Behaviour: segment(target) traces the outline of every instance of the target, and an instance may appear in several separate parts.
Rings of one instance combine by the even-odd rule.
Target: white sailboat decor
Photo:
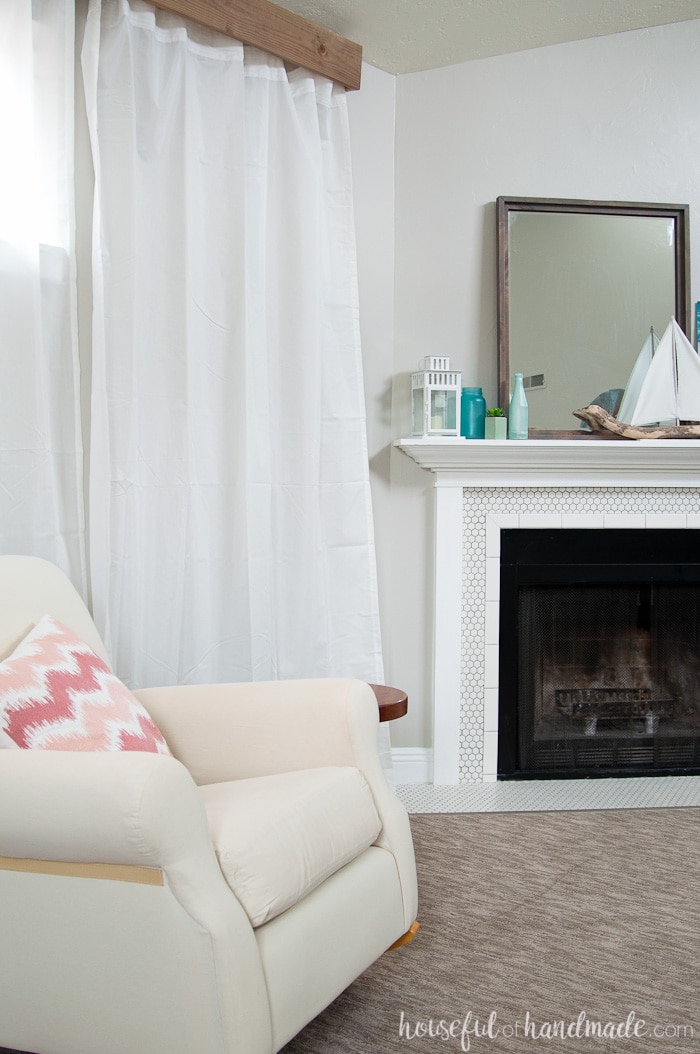
[[[618,410],[616,414],[617,419],[622,422],[630,423],[631,415],[634,411],[644,379],[651,363],[659,342],[658,337],[652,325],[648,336],[636,360],[628,381]]]
[[[700,421],[700,358],[683,332],[676,319],[672,318],[649,364],[638,391],[633,407],[625,407],[624,397],[618,415],[618,420],[637,426],[657,424],[679,425],[681,421],[694,422]],[[629,382],[637,387],[636,365]]]

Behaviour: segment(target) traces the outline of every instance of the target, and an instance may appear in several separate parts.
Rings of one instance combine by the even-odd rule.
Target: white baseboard
[[[391,752],[394,784],[398,785],[403,784],[413,784],[432,783],[433,773],[433,751],[429,748],[404,748],[392,747]]]

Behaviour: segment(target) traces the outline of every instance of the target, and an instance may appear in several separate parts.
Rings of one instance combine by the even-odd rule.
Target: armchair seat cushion
[[[199,788],[206,809],[211,836],[223,875],[245,910],[253,926],[257,927],[288,909],[370,846],[380,834],[381,824],[369,786],[358,769],[346,766],[330,766],[208,785]]]

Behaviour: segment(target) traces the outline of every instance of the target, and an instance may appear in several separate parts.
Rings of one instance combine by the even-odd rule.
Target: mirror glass
[[[659,339],[674,315],[690,339],[688,206],[544,199],[498,198],[499,402],[506,411],[514,373],[521,372],[525,380],[531,438],[543,438],[570,433],[569,438],[584,438],[585,429],[571,412],[596,400],[614,413],[637,357],[653,329]]]

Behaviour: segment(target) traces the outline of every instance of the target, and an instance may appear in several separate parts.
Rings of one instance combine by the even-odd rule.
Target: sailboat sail
[[[666,329],[642,383],[634,408],[629,416],[628,423],[633,425],[666,424],[677,424],[681,421],[700,421],[700,358],[673,317]]]
[[[654,353],[658,345],[658,337],[652,326],[649,334],[636,360],[625,389],[619,409],[616,416],[618,420],[627,423],[631,423],[631,415],[634,411],[645,376],[651,364]]]

